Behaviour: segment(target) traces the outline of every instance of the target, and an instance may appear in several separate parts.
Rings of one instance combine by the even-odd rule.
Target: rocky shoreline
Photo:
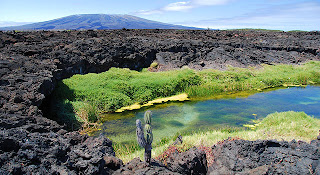
[[[215,159],[214,164],[207,168],[206,157],[201,150],[193,149],[188,153],[180,153],[172,158],[172,163],[167,166],[157,163],[148,166],[136,159],[123,166],[122,161],[115,157],[111,141],[103,136],[95,138],[82,135],[76,132],[67,132],[65,128],[46,116],[46,101],[56,86],[56,82],[76,74],[96,73],[105,71],[112,67],[120,67],[138,70],[149,67],[155,59],[160,65],[155,71],[174,69],[186,66],[198,70],[207,68],[224,69],[229,65],[239,67],[258,66],[262,64],[298,64],[311,60],[320,60],[320,32],[293,32],[239,31],[145,30],[102,30],[100,31],[66,31],[0,32],[0,158],[1,174],[79,174],[142,173],[152,174],[154,172],[173,174],[172,172],[187,174],[201,174],[248,173],[258,171],[269,173],[310,174],[320,174],[319,148],[320,144],[318,140],[313,141],[309,144],[304,142],[248,141],[226,141],[222,144],[212,147]],[[234,150],[231,155],[229,151]],[[278,160],[282,154],[283,158]]]

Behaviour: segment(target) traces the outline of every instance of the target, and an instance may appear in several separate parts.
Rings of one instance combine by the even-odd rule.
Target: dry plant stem
[[[80,110],[82,111],[77,112],[77,115],[81,118],[83,122],[82,124],[82,128],[79,132],[82,134],[86,134],[89,132],[87,131],[93,130],[97,130],[99,126],[99,123],[97,123],[89,122],[88,115],[88,113],[84,110]]]

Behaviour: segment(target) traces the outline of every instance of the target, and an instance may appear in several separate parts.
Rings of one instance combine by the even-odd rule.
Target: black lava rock
[[[269,140],[257,141],[235,140],[236,141],[227,140],[222,143],[213,146],[212,150],[214,157],[214,161],[213,165],[209,167],[209,174],[319,174],[320,158],[319,146],[320,142],[316,140],[312,141],[310,144],[300,141],[296,142],[294,140],[290,142]]]
[[[319,44],[320,38],[319,32],[298,32],[230,31],[182,30],[99,30],[97,31],[38,31],[28,32],[0,31],[0,174],[110,174],[121,166],[121,161],[113,158],[114,154],[111,141],[101,136],[94,138],[67,131],[55,121],[51,119],[46,111],[47,102],[58,81],[76,74],[95,73],[106,71],[111,67],[119,67],[137,70],[148,67],[155,59],[159,64],[157,71],[179,68],[186,66],[195,69],[205,69],[209,68],[224,69],[229,65],[240,67],[258,66],[262,63],[267,64],[283,63],[288,64],[298,64],[310,60],[320,60]],[[270,142],[268,148],[257,146],[251,148],[253,152],[239,162],[233,154],[229,160],[217,158],[216,167],[222,167],[227,171],[244,172],[248,171],[261,172],[268,168],[268,172],[274,173],[287,171],[291,172],[308,173],[304,167],[310,164],[311,168],[309,172],[319,173],[319,160],[313,155],[318,155],[319,151],[311,155],[303,149],[298,151],[300,142],[289,144],[288,148],[296,150],[295,157],[291,151],[284,152],[282,143]],[[134,159],[133,164],[142,167],[141,173],[157,172],[172,173],[172,171],[162,166],[144,167],[144,163]],[[176,164],[174,157],[172,160],[171,169],[180,172],[193,172],[193,170],[181,170],[180,166],[192,169],[199,165],[189,165],[188,163]],[[270,151],[276,148],[283,151],[285,155],[293,155],[292,159],[286,161],[292,162],[292,166],[286,164],[280,155]],[[203,166],[202,154],[194,152],[194,157],[187,157],[193,160],[200,156],[198,162]],[[302,144],[311,149],[315,151],[314,146],[309,146]],[[315,140],[311,145],[318,144]],[[249,147],[253,144],[244,143]],[[273,164],[267,163],[269,159]],[[128,171],[125,167],[122,171]],[[265,157],[261,158],[262,152]],[[221,162],[227,163],[222,166]]]

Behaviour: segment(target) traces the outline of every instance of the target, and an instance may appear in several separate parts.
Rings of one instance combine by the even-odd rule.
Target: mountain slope
[[[199,29],[192,27],[188,27],[177,25],[168,24],[149,20],[129,15],[118,15],[96,14],[83,14],[79,15],[73,15],[52,20],[48,21],[29,24],[20,26],[8,27],[0,28],[0,30],[64,30],[62,29],[68,30],[91,29],[120,29],[124,28],[131,29],[157,29],[155,28],[162,29]]]

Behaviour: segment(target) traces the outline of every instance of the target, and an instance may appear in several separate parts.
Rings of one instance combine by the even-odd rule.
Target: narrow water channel
[[[263,92],[253,94],[243,93],[226,95],[204,100],[193,100],[185,102],[177,102],[158,105],[134,111],[130,111],[116,114],[107,114],[102,117],[104,121],[101,132],[110,138],[120,138],[121,142],[128,140],[135,140],[135,120],[140,118],[143,122],[143,115],[146,110],[151,110],[153,114],[153,121],[152,119],[154,138],[159,139],[164,137],[176,135],[179,132],[188,132],[198,130],[212,129],[227,126],[241,126],[249,122],[253,119],[260,119],[265,117],[270,113],[286,111],[303,111],[307,114],[320,119],[320,86],[308,86],[306,87],[295,87],[280,89],[270,90]]]

